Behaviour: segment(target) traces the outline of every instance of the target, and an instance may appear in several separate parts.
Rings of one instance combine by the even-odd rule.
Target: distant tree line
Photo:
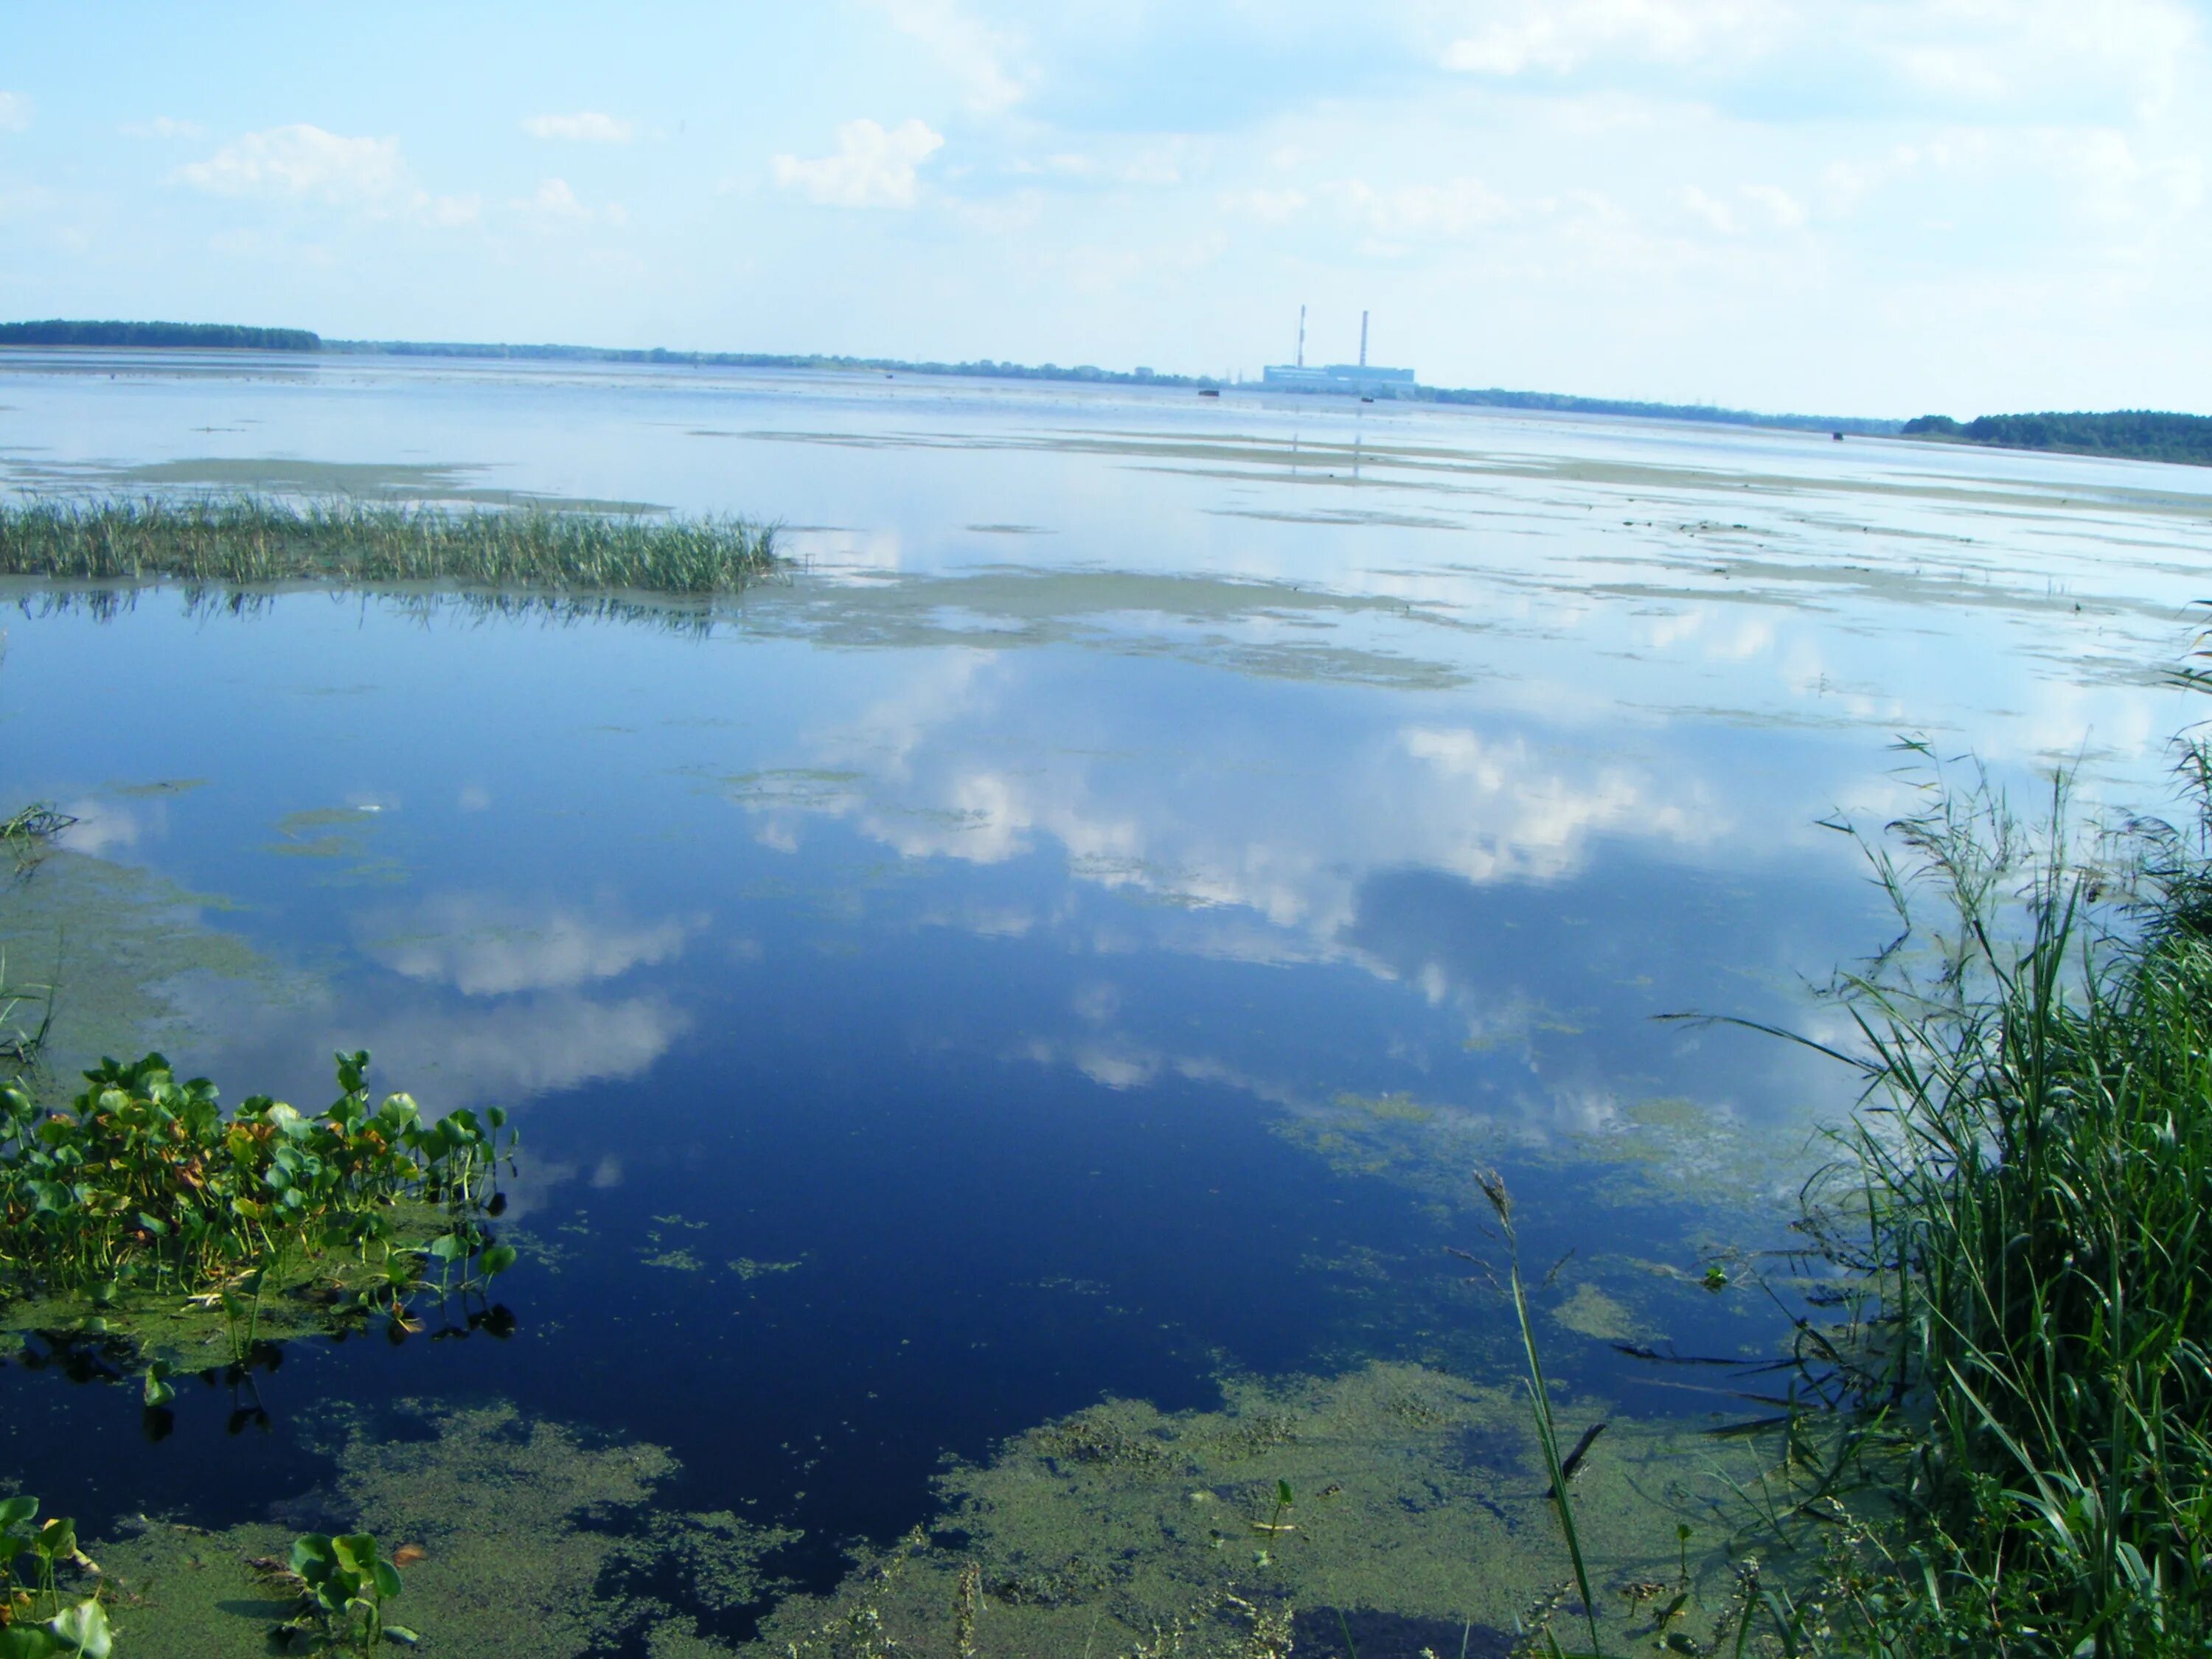
[[[662,349],[617,349],[556,344],[520,344],[439,342],[331,340],[322,344],[325,350],[391,356],[548,361],[583,361],[730,368],[858,370],[986,378],[1216,387],[1228,383],[1211,377],[1156,374],[1148,368],[1118,372],[1093,366],[1023,365],[989,360],[950,362],[814,354],[774,354],[682,351]]]
[[[1863,435],[1893,435],[1901,429],[1898,420],[1868,417],[1841,417],[1798,414],[1769,414],[1708,404],[1685,405],[1646,401],[1601,398],[1494,388],[1482,390],[1419,387],[1411,395],[1424,400],[1497,408],[1646,418],[1683,420],[1764,428],[1836,432]]]
[[[2123,410],[2105,413],[2058,412],[1981,416],[1963,423],[1945,416],[1923,416],[1904,424],[1902,435],[1943,439],[2025,449],[2060,451],[2197,465],[2212,465],[2212,417],[2148,410]]]
[[[0,324],[0,345],[181,347],[213,347],[424,357],[660,364],[717,368],[823,370],[1219,390],[1231,382],[1217,377],[1106,369],[1092,365],[1027,365],[987,359],[955,362],[812,354],[725,353],[543,344],[322,339],[307,331],[207,325],[56,321]],[[1373,395],[1408,400],[1524,410],[1705,422],[1750,427],[1883,435],[1899,433],[1901,423],[1891,420],[1791,414],[1773,415],[1705,404],[1678,404],[1510,390],[1416,386],[1384,389]],[[1956,430],[1957,423],[1933,416],[1904,428],[1935,431],[1928,421]],[[2032,416],[1997,419],[2108,420],[2109,416]],[[1343,398],[1344,392],[1318,388],[1310,395]],[[2191,417],[2148,416],[2158,420],[2185,420]]]
[[[0,346],[209,348],[314,352],[323,346],[319,336],[309,331],[226,325],[51,319],[0,324]]]

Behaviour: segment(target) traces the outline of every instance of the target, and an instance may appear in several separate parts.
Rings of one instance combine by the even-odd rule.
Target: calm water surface
[[[1334,1372],[1378,1354],[1506,1376],[1504,1312],[1443,1249],[1475,1237],[1470,1170],[1505,1170],[1537,1256],[1686,1351],[1762,1352],[1775,1314],[1655,1273],[1769,1242],[1844,1083],[1771,1044],[1652,1021],[1691,1008],[1825,1028],[1802,988],[1887,937],[1857,855],[1820,818],[1877,823],[1911,799],[1891,740],[1917,732],[2021,784],[2066,761],[2106,799],[2162,801],[2166,738],[2191,714],[2159,675],[2185,649],[2212,534],[2212,477],[2184,469],[1655,423],[845,376],[17,353],[0,360],[0,488],[23,492],[263,489],[736,512],[781,521],[797,574],[700,617],[504,617],[446,597],[281,593],[233,608],[170,589],[100,605],[15,589],[0,676],[8,805],[50,798],[80,817],[63,853],[0,902],[10,970],[58,977],[61,1064],[158,1042],[183,1070],[320,1104],[333,1048],[369,1047],[380,1080],[436,1107],[506,1104],[525,1130],[509,1340],[299,1346],[260,1386],[267,1431],[227,1436],[228,1395],[187,1395],[172,1439],[143,1443],[134,1396],[20,1363],[0,1370],[0,1469],[98,1524],[144,1508],[232,1522],[316,1478],[294,1421],[321,1396],[484,1396],[677,1452],[681,1499],[805,1527],[791,1571],[825,1584],[848,1539],[890,1537],[928,1516],[937,1464],[1110,1395],[1204,1407],[1225,1373]],[[1614,1352],[1609,1330],[1566,1319],[1552,1329],[1562,1372],[1634,1411],[1707,1410]]]

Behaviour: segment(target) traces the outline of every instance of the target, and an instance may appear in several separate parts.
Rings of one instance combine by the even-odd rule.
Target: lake
[[[287,1346],[275,1367],[191,1383],[151,1439],[127,1358],[99,1343],[27,1336],[0,1372],[0,1487],[38,1492],[129,1586],[119,1654],[256,1652],[269,1592],[242,1563],[304,1528],[362,1525],[422,1548],[400,1608],[443,1653],[955,1650],[1122,1653],[1172,1627],[1194,1654],[1260,1641],[1279,1603],[1306,1652],[1504,1651],[1513,1613],[1565,1573],[1516,1395],[1522,1353],[1478,1170],[1505,1176],[1563,1412],[1612,1424],[1584,1481],[1610,1562],[1674,1561],[1679,1516],[1719,1540],[1713,1426],[1749,1413],[1738,1372],[1653,1364],[1650,1352],[1752,1362],[1779,1351],[1796,1303],[1753,1287],[1853,1079],[1773,1038],[1656,1018],[1705,1012],[1836,1036],[1842,1017],[1813,989],[1895,932],[1844,821],[1872,832],[1919,799],[1908,735],[2033,799],[2062,764],[2090,800],[2159,808],[2189,701],[2164,678],[2190,647],[2212,541],[2212,477],[2180,468],[1787,432],[1183,391],[657,367],[21,351],[0,355],[0,489],[51,495],[236,490],[750,516],[779,522],[790,574],[712,605],[497,605],[452,592],[61,592],[12,584],[0,681],[8,810],[50,799],[79,822],[0,898],[8,982],[55,986],[49,1089],[100,1057],[161,1048],[183,1073],[320,1106],[336,1048],[373,1051],[373,1087],[513,1114],[524,1143],[501,1231],[521,1251],[493,1322]]]

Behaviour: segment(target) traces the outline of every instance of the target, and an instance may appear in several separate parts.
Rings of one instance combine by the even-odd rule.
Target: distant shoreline
[[[52,319],[0,325],[0,348],[289,350],[322,355],[651,364],[711,368],[807,369],[1220,391],[1260,388],[1258,384],[1211,376],[1104,369],[1092,365],[1025,365],[987,359],[956,362],[821,354],[734,353],[528,343],[326,339],[308,331],[231,325]],[[1543,412],[1594,415],[1871,436],[1894,435],[1905,423],[1899,419],[1767,413],[1715,406],[1587,397],[1503,388],[1457,388],[1415,386],[1381,395],[1392,400]],[[1346,392],[1272,390],[1268,395],[1344,398]]]
[[[492,361],[596,362],[749,369],[789,369],[1186,389],[1203,392],[1262,388],[1256,382],[1084,365],[1025,365],[987,359],[957,362],[823,354],[717,352],[535,343],[326,339],[307,330],[226,325],[49,319],[0,324],[0,348],[97,349],[284,351],[331,356]],[[1516,410],[1683,422],[1867,437],[1902,437],[1984,447],[2212,465],[2212,417],[2144,410],[1982,416],[1965,423],[1938,415],[1912,420],[1766,413],[1718,406],[1587,397],[1495,387],[1478,389],[1415,386],[1370,389],[1380,399]],[[1347,399],[1348,392],[1266,387],[1267,395]]]

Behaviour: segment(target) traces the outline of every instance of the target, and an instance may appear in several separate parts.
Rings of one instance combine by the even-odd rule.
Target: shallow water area
[[[1832,1030],[1805,986],[1889,937],[1838,815],[1875,827],[1912,799],[1896,734],[1981,756],[2017,787],[2071,760],[2094,798],[2156,806],[2186,701],[2160,678],[2187,647],[2212,525],[2212,480],[2189,470],[1780,433],[1279,398],[660,368],[9,351],[0,361],[0,489],[52,493],[240,488],[748,514],[781,521],[789,574],[709,605],[569,607],[452,594],[62,592],[14,583],[0,684],[12,808],[51,799],[79,823],[0,896],[8,982],[55,986],[50,1088],[100,1055],[160,1045],[185,1073],[319,1106],[333,1049],[371,1049],[374,1087],[516,1115],[525,1147],[501,1231],[524,1255],[498,1290],[516,1328],[290,1343],[276,1369],[185,1388],[167,1438],[146,1441],[129,1368],[39,1340],[0,1374],[0,1475],[106,1539],[155,1517],[118,1560],[173,1578],[177,1528],[246,1528],[219,1564],[364,1515],[428,1551],[416,1615],[434,1640],[438,1563],[555,1549],[569,1589],[512,1583],[572,1651],[702,1652],[821,1630],[920,1526],[883,1618],[949,1619],[966,1559],[981,1562],[985,1654],[1085,1638],[1117,1653],[1178,1609],[1236,1638],[1224,1583],[1359,1611],[1363,1655],[1462,1619],[1495,1631],[1539,1577],[1545,1515],[1520,1447],[1485,1465],[1519,1358],[1508,1306],[1449,1246],[1498,1258],[1471,1172],[1503,1168],[1519,1205],[1547,1352],[1577,1415],[1619,1424],[1594,1449],[1589,1503],[1673,1552],[1673,1495],[1631,1481],[1638,1455],[1742,1411],[1712,1380],[1631,1358],[1621,1345],[1750,1358],[1772,1351],[1783,1316],[1761,1297],[1699,1284],[1716,1255],[1770,1245],[1850,1080],[1776,1042],[1653,1018],[1696,1010]],[[1280,1479],[1386,1513],[1419,1488],[1419,1547],[1367,1526],[1261,1569],[1247,1514]],[[468,1449],[532,1494],[494,1522],[395,1494],[465,1488]],[[1507,1539],[1488,1584],[1444,1568],[1460,1511]],[[1099,1421],[1158,1479],[1122,1485],[1079,1425]],[[1338,1425],[1269,1445],[1235,1438],[1267,1413]],[[500,1652],[498,1628],[453,1623],[443,1651]],[[1242,1504],[1225,1557],[1187,1518]]]

